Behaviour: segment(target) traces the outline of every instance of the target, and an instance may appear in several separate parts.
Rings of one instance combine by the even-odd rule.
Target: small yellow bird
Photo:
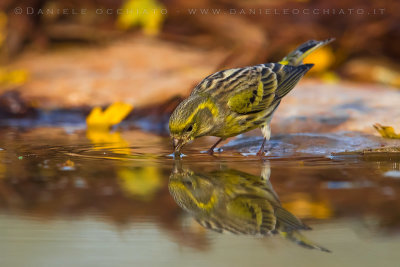
[[[221,233],[226,232],[249,235],[268,235],[278,233],[283,237],[304,247],[329,252],[329,250],[314,243],[301,234],[299,230],[307,230],[311,229],[288,211],[282,207],[278,197],[269,181],[270,172],[269,163],[265,164],[261,176],[253,175],[233,169],[220,170],[209,172],[193,172],[189,170],[185,170],[175,162],[174,170],[170,177],[168,187],[171,194],[178,205],[192,215],[198,223],[207,228]]]
[[[279,105],[282,98],[290,92],[298,82],[314,64],[302,64],[302,60],[309,54],[318,48],[329,43],[335,39],[329,39],[322,41],[311,40],[301,45],[278,63],[268,63],[248,67],[231,69],[220,71],[207,77],[196,86],[188,98],[181,102],[171,115],[169,122],[170,135],[173,140],[175,154],[179,154],[182,147],[188,142],[202,136],[216,136],[221,138],[207,151],[212,155],[216,146],[223,140],[257,128],[261,128],[264,138],[257,155],[263,155],[265,142],[270,139],[270,124],[273,114]]]

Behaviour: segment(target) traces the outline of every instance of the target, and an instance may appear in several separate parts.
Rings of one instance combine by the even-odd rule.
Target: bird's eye
[[[188,187],[192,187],[192,182],[190,181],[183,181],[183,184]]]
[[[188,132],[192,131],[193,127],[191,124],[187,129]]]

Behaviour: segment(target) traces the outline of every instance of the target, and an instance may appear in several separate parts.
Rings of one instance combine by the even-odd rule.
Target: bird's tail
[[[288,211],[280,207],[275,207],[275,214],[277,218],[276,230],[275,231],[279,233],[284,238],[300,245],[307,248],[321,250],[321,251],[330,252],[329,250],[325,248],[320,246],[309,240],[298,231],[303,230],[310,230],[311,228],[302,222],[296,217]]]
[[[315,249],[326,252],[331,252],[331,251],[321,246],[320,246],[309,240],[297,230],[294,230],[290,231],[278,231],[280,235],[286,239],[298,244],[299,245],[303,247],[311,249]]]
[[[302,64],[303,59],[320,47],[325,45],[335,40],[335,38],[331,38],[321,41],[311,40],[304,43],[291,52],[279,62],[280,64],[297,66]]]

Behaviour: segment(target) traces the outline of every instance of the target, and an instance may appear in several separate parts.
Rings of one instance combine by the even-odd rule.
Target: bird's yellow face
[[[207,179],[207,177],[197,174],[189,170],[180,170],[180,171],[172,173],[169,180],[168,187],[171,194],[179,205],[186,210],[190,212],[198,212],[209,211],[213,209],[217,201],[217,197],[212,180]]]
[[[215,124],[215,120],[218,115],[218,109],[214,103],[209,99],[197,96],[195,97],[190,97],[179,104],[172,114],[169,121],[169,128],[171,137],[173,141],[175,152],[180,152],[180,149],[187,143],[195,138],[207,135],[211,132]]]

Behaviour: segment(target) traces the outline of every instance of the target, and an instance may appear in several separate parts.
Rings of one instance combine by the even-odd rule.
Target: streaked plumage
[[[170,117],[169,126],[171,136],[174,141],[175,152],[179,152],[182,146],[189,141],[202,136],[218,136],[222,140],[261,127],[265,139],[259,153],[263,152],[264,142],[270,137],[270,122],[273,114],[279,105],[283,97],[289,93],[303,76],[314,64],[302,64],[303,58],[319,47],[332,41],[332,39],[323,41],[310,41],[300,46],[278,63],[270,63],[241,68],[223,70],[208,76],[195,87],[189,97],[179,104]],[[212,155],[215,144],[208,152]]]
[[[262,176],[256,176],[232,169],[214,171],[207,173],[196,173],[189,170],[183,171],[182,168],[175,166],[175,171],[171,174],[168,186],[171,194],[179,206],[190,213],[201,225],[205,227],[221,233],[225,231],[237,234],[258,235],[265,235],[277,233],[286,238],[308,248],[318,249],[324,251],[328,250],[313,243],[300,234],[298,230],[306,230],[311,229],[292,214],[283,208],[269,181],[269,176],[270,172],[269,165],[266,165]]]

